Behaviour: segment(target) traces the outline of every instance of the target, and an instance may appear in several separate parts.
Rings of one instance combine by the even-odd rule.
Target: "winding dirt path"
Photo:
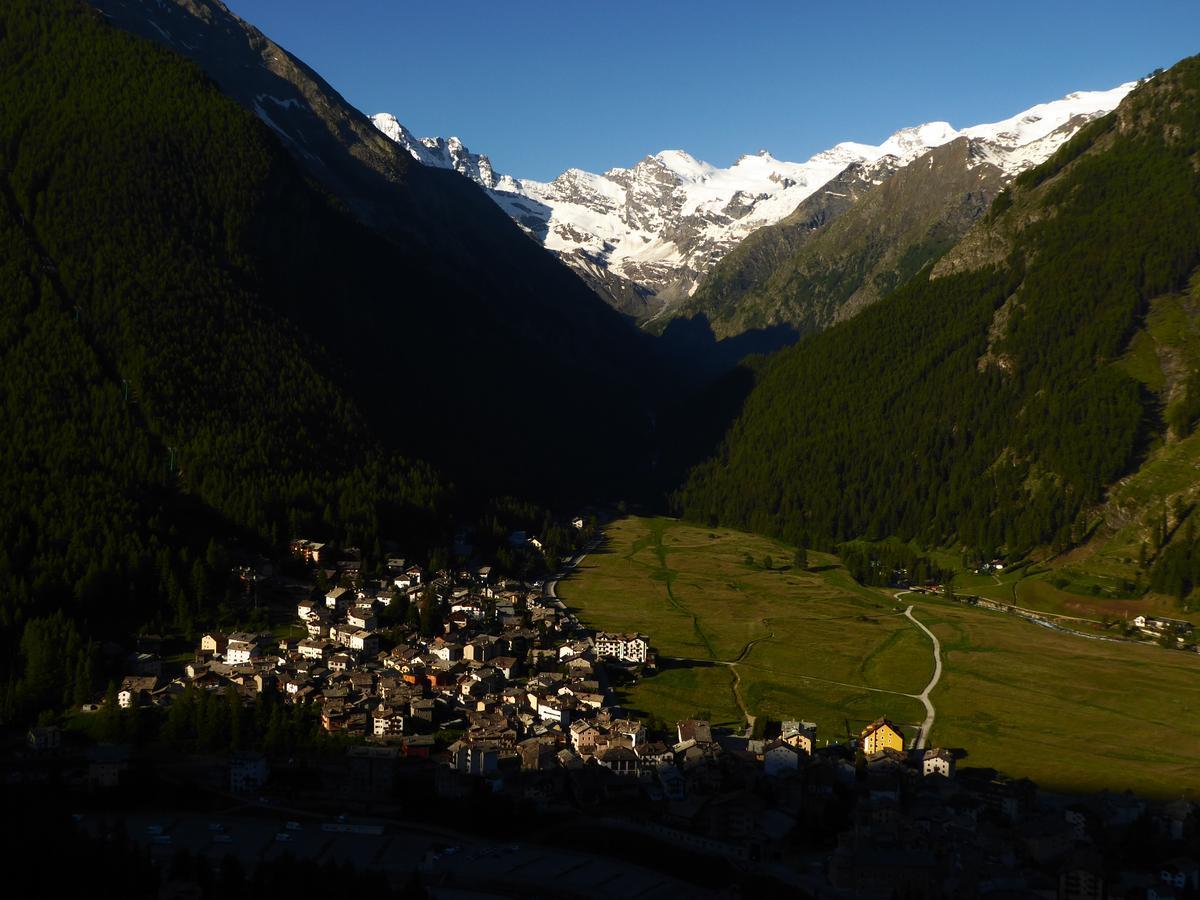
[[[729,662],[717,661],[721,664],[728,666],[734,675],[734,681],[732,686],[734,698],[742,713],[747,723],[745,736],[750,737],[753,733],[756,717],[749,710],[741,694],[740,686],[741,682],[738,664],[743,662],[756,645],[774,638],[774,633],[771,629],[767,635],[750,640],[742,649],[735,659]],[[761,620],[764,627],[769,627],[769,620],[765,618]]]
[[[733,675],[732,692],[735,701],[742,713],[746,721],[746,726],[745,737],[749,738],[753,735],[753,731],[756,720],[756,716],[750,713],[748,708],[741,694],[740,685],[740,673],[736,665],[731,663],[721,663],[728,666]]]
[[[770,623],[769,619],[764,618],[760,620],[764,627],[768,628],[768,634],[764,636],[750,640],[742,649],[736,658],[732,660],[729,664],[734,664],[742,662],[756,645],[771,639],[774,637],[774,632],[770,628]]]
[[[913,604],[906,608],[904,615],[929,637],[933,645],[934,659],[934,672],[929,682],[920,694],[911,695],[922,702],[926,710],[927,715],[920,728],[915,745],[916,749],[924,749],[936,717],[936,710],[930,699],[930,694],[940,680],[943,668],[940,642],[936,635],[913,615]]]

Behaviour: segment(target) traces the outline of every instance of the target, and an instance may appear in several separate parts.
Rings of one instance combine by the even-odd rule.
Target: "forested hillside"
[[[80,628],[96,634],[146,619],[183,622],[201,613],[222,563],[223,547],[237,541],[277,542],[296,529],[318,528],[340,537],[373,541],[379,533],[426,535],[440,518],[444,491],[430,468],[398,457],[374,437],[342,382],[344,368],[282,312],[325,318],[321,303],[336,300],[318,280],[308,296],[271,281],[262,257],[285,246],[300,259],[316,247],[303,243],[342,218],[325,209],[258,122],[220,95],[195,67],[106,26],[94,11],[68,0],[18,0],[2,7],[0,67],[6,106],[0,121],[0,284],[0,391],[4,440],[0,455],[0,624],[8,661],[18,634],[34,645],[46,627],[70,650],[52,657],[55,666],[74,666]],[[43,673],[28,702],[49,684],[71,683]]]
[[[626,396],[601,389],[597,372],[565,367],[561,354],[624,323],[592,296],[596,316],[546,318],[515,303],[521,295],[549,306],[546,278],[533,269],[496,299],[465,263],[454,266],[393,234],[371,230],[304,172],[268,126],[229,98],[193,62],[110,26],[99,12],[75,0],[11,0],[0,12],[0,371],[0,634],[8,711],[55,706],[54,692],[90,681],[88,640],[146,625],[186,628],[219,601],[233,548],[267,549],[298,533],[358,544],[378,559],[380,539],[397,538],[410,554],[448,540],[453,502],[460,516],[471,515],[475,494],[446,487],[466,480],[553,498],[577,469],[601,484],[614,467],[602,454],[626,418]],[[567,419],[562,446],[534,439],[547,415],[586,395],[597,419]],[[560,264],[549,261],[555,280],[587,293]],[[522,249],[529,242],[497,212]],[[505,253],[503,233],[488,252]]]
[[[377,432],[409,454],[436,461],[455,479],[488,494],[517,492],[541,498],[578,498],[582,484],[610,489],[625,478],[630,460],[622,458],[629,441],[646,437],[649,420],[643,384],[671,374],[656,365],[651,341],[595,295],[573,272],[527,237],[477,185],[451,171],[420,166],[313,70],[217,0],[168,0],[150,5],[134,0],[91,0],[109,22],[193,60],[225,95],[263,125],[266,136],[292,159],[299,173],[320,190],[297,195],[288,188],[267,206],[273,218],[260,262],[268,285],[291,317],[354,376],[354,394]],[[555,418],[555,441],[533,440]],[[303,206],[325,200],[318,215]],[[330,204],[348,213],[331,218]],[[588,415],[571,414],[582,401]]]
[[[932,279],[926,271],[862,314],[758,365],[756,386],[716,455],[695,470],[676,498],[683,513],[816,544],[895,535],[934,544],[955,540],[985,552],[1002,547],[1017,553],[1041,542],[1064,547],[1078,536],[1080,511],[1101,500],[1109,484],[1134,468],[1165,431],[1163,400],[1119,362],[1141,328],[1151,299],[1182,289],[1200,257],[1200,61],[1192,57],[1133,91],[1116,112],[1087,126],[1046,163],[1023,174],[996,202],[986,218],[939,264]],[[1195,427],[1193,406],[1171,416],[1180,435]]]

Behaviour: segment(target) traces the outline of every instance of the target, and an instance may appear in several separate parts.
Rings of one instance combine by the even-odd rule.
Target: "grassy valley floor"
[[[660,673],[635,685],[623,699],[632,709],[667,722],[698,714],[737,728],[753,717],[809,719],[819,724],[819,742],[839,740],[879,715],[888,715],[912,737],[926,713],[917,695],[933,676],[932,642],[902,614],[906,606],[941,639],[945,672],[931,696],[937,712],[930,744],[967,748],[967,765],[993,766],[1015,776],[1029,776],[1048,789],[1133,789],[1160,797],[1200,791],[1200,657],[1149,646],[1109,643],[1066,634],[1004,615],[924,597],[866,588],[853,581],[835,557],[810,552],[808,571],[792,566],[793,550],[770,539],[725,529],[708,529],[668,519],[626,518],[610,525],[605,543],[558,587],[558,595],[595,629],[646,632],[659,652]]]

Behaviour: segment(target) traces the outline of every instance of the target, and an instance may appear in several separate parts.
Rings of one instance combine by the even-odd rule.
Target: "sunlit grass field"
[[[610,524],[605,544],[558,586],[558,594],[593,628],[647,633],[662,659],[661,672],[632,688],[624,699],[631,708],[668,722],[699,713],[738,729],[745,721],[733,688],[736,671],[741,699],[749,714],[771,719],[802,718],[818,722],[818,743],[842,739],[884,713],[911,735],[925,714],[921,703],[905,694],[919,693],[933,674],[932,643],[901,614],[906,605],[943,641],[945,672],[932,696],[937,715],[931,742],[968,750],[967,765],[993,766],[1015,776],[1029,776],[1047,788],[1083,790],[1126,787],[1161,796],[1200,792],[1200,656],[1151,647],[1109,643],[1063,634],[1008,616],[925,597],[866,588],[853,581],[834,557],[810,551],[807,570],[793,566],[794,549],[752,534],[690,525],[673,520],[629,517]]]

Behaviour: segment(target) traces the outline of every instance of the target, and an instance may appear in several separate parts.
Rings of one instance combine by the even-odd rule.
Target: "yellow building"
[[[225,635],[215,632],[209,632],[202,635],[200,647],[201,651],[216,654],[224,654],[227,647],[228,641]]]
[[[863,752],[869,756],[891,749],[898,751],[904,751],[904,737],[887,718],[881,717],[862,730],[860,737],[860,745]]]

